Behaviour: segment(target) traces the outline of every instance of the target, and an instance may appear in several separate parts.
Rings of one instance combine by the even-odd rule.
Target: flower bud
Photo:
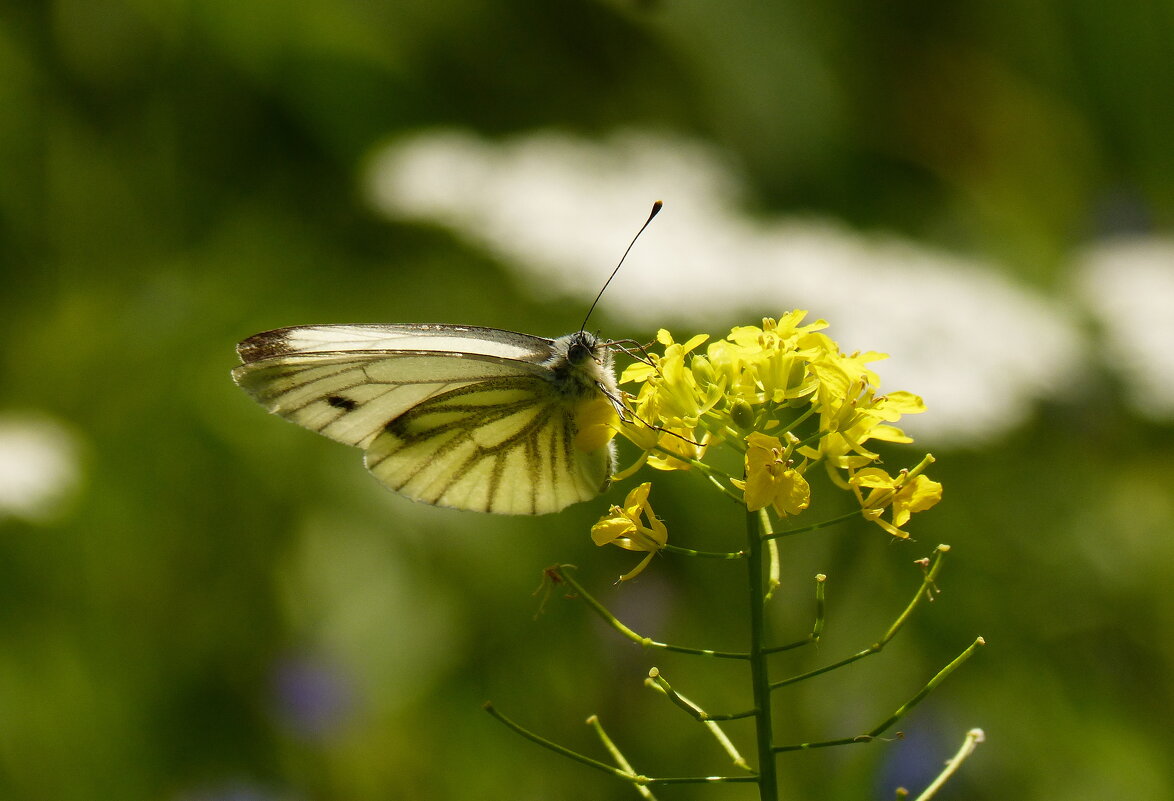
[[[691,369],[698,384],[704,386],[713,382],[715,375],[712,365],[704,355],[697,354],[691,359]]]
[[[754,426],[755,416],[754,411],[748,402],[741,398],[737,398],[731,405],[729,411],[730,416],[735,425],[744,430],[750,429]]]

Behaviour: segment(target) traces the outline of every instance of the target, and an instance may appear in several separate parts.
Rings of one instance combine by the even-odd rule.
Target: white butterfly
[[[232,371],[235,382],[271,412],[336,440],[365,450],[365,466],[385,485],[411,498],[439,506],[506,514],[546,514],[599,495],[607,486],[614,469],[614,446],[609,437],[580,436],[588,413],[619,398],[608,345],[582,330],[554,340],[492,328],[443,325],[329,325],[292,327],[256,334],[236,347],[243,363]]]

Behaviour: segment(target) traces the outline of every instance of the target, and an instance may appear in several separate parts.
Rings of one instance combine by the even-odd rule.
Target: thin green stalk
[[[729,783],[753,783],[759,781],[757,776],[737,776],[733,777],[721,776],[708,776],[706,777],[649,777],[644,782],[651,785],[666,784],[706,784]]]
[[[816,582],[816,614],[811,633],[798,640],[782,645],[764,649],[764,653],[771,654],[782,652],[818,642],[822,635],[826,617],[826,576],[818,573],[815,578]]]
[[[909,618],[917,606],[926,598],[932,600],[936,578],[940,571],[945,555],[950,549],[949,545],[941,544],[935,548],[932,560],[925,572],[921,588],[902,613],[894,622],[881,640],[882,646],[890,640],[900,629]]]
[[[759,530],[757,513],[747,511],[746,518],[748,549],[748,589],[750,609],[750,659],[753,699],[756,710],[755,724],[759,793],[760,801],[778,801],[778,784],[773,746],[771,690],[765,645],[765,596],[763,555],[765,542]]]
[[[735,713],[726,713],[714,714],[706,712],[691,701],[677,693],[660,673],[659,669],[654,667],[650,670],[649,677],[645,679],[645,685],[660,692],[676,705],[700,722],[711,721],[725,721],[748,718],[756,715],[758,711],[753,709]]]
[[[660,692],[676,705],[705,726],[736,767],[740,768],[752,773],[754,772],[732,742],[714,719],[694,702],[674,690],[670,684],[660,673],[659,669],[654,667],[649,671],[649,676],[645,681],[646,685]]]
[[[979,647],[985,645],[985,640],[979,636],[973,643],[935,675],[914,697],[904,704],[888,719],[868,733],[870,737],[878,736],[896,723],[907,714],[955,670],[972,656]]]
[[[946,545],[939,545],[935,550],[932,561],[926,570],[922,583],[911,600],[894,621],[880,640],[863,650],[829,665],[773,683],[770,689],[776,689],[829,672],[864,658],[880,652],[886,645],[900,630],[916,608],[924,599],[931,596],[936,578],[941,568],[943,557],[950,547]]]
[[[694,648],[663,643],[641,635],[629,628],[614,616],[596,599],[587,592],[570,574],[564,565],[553,569],[555,573],[573,589],[576,595],[586,603],[608,624],[626,637],[643,646],[681,653],[718,658],[737,659],[750,659],[750,654],[746,652],[733,652]]]
[[[771,540],[809,532],[824,528],[861,516],[864,512],[860,508],[840,515],[820,522],[797,528],[774,533],[770,535]]]
[[[921,688],[918,693],[900,707],[886,720],[865,734],[832,740],[779,746],[772,749],[776,753],[874,741],[906,715],[947,677],[973,655],[977,648],[985,644],[985,640],[981,636],[958,656],[943,668]]]
[[[543,747],[579,762],[607,773],[623,780],[639,784],[646,783],[647,778],[612,766],[579,753],[551,741],[521,726],[498,711],[492,704],[487,702],[483,708],[492,716],[520,735]]]
[[[523,727],[498,711],[492,704],[487,702],[483,708],[493,717],[521,736],[543,747],[632,784],[640,786],[658,784],[705,784],[728,783],[749,783],[758,781],[757,776],[734,776],[652,777],[631,773],[586,756],[551,741]]]
[[[586,721],[588,725],[592,727],[606,749],[620,768],[630,774],[637,775],[626,758],[603,728],[596,715],[591,715]],[[639,795],[647,801],[656,801],[654,794],[645,786],[641,784],[636,784],[635,788]]]
[[[764,508],[758,511],[762,537],[766,542],[768,550],[769,564],[767,585],[764,600],[769,603],[775,591],[781,584],[781,572],[778,542],[771,538],[773,527],[768,510]]]
[[[957,753],[947,762],[946,766],[936,779],[917,797],[916,801],[929,801],[945,783],[961,766],[963,762],[973,754],[979,744],[985,741],[985,735],[982,729],[974,728],[968,732],[963,744]]]
[[[686,556],[724,560],[734,560],[746,558],[746,551],[728,552],[714,552],[702,551],[676,546],[669,544],[664,544],[659,547],[662,552],[673,553]]]

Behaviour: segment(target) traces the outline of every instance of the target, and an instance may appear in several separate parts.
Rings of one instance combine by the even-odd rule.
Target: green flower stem
[[[756,750],[759,768],[758,783],[760,801],[778,801],[778,784],[773,746],[771,690],[765,646],[765,598],[763,553],[765,541],[759,529],[760,522],[757,513],[746,511],[748,552],[748,587],[750,614],[750,656],[751,678],[754,706],[757,711],[755,718]]]
[[[864,511],[860,509],[858,509],[820,522],[797,528],[769,534],[769,539],[776,539],[809,532],[832,526],[845,521],[861,516]]]
[[[816,413],[816,408],[815,404],[808,404],[807,408],[798,416],[789,422],[780,426],[781,430],[788,432],[792,432],[800,425]],[[765,411],[763,418],[767,420],[772,420],[774,415],[775,405]],[[824,434],[818,433],[808,439],[817,440]],[[796,447],[803,445],[803,442],[797,442]],[[759,428],[755,430],[763,430]]]
[[[907,714],[948,676],[973,655],[977,648],[985,644],[985,640],[979,637],[958,656],[938,672],[915,696],[900,707],[890,717],[867,733],[853,737],[825,741],[778,746],[772,750],[777,753],[873,741],[895,724]]]
[[[705,479],[720,492],[727,495],[730,491],[723,485],[719,479],[711,475],[706,475]]]
[[[917,797],[916,801],[929,801],[945,783],[961,766],[963,762],[973,754],[979,744],[985,741],[985,735],[982,729],[974,728],[967,733],[963,744],[957,753],[947,762],[946,766],[936,779]]]
[[[747,555],[745,551],[731,552],[712,552],[702,551],[666,544],[659,547],[659,550],[670,553],[693,557],[727,560],[743,559]]]
[[[932,600],[936,578],[941,568],[946,553],[950,550],[950,546],[940,543],[934,550],[932,560],[925,571],[922,584],[918,591],[902,613],[893,623],[880,642],[881,646],[891,640],[910,617],[917,606],[925,599]],[[922,561],[923,567],[926,561]]]
[[[663,694],[698,721],[703,722],[708,720],[719,721],[725,721],[749,718],[757,715],[757,710],[752,709],[737,713],[731,713],[713,714],[705,712],[690,701],[675,693],[667,681],[660,675],[657,669],[653,667],[652,671],[657,671],[657,677],[653,677],[651,670],[649,677],[645,679],[645,685]]]
[[[773,526],[768,510],[764,507],[758,511],[760,524],[763,538],[767,543],[769,558],[769,569],[767,585],[764,601],[768,603],[775,591],[781,584],[780,554],[777,542],[769,537],[773,534]]]
[[[676,784],[706,784],[729,783],[754,783],[758,781],[758,776],[737,776],[733,777],[713,776],[706,777],[655,777],[645,779],[646,783],[659,785]]]
[[[943,668],[911,699],[903,705],[889,718],[869,733],[869,737],[875,737],[882,733],[896,723],[962,664],[970,658],[979,647],[985,645],[985,639],[979,637],[958,656]]]
[[[812,630],[808,635],[799,640],[783,645],[764,649],[763,653],[768,654],[778,653],[818,642],[822,635],[826,617],[826,575],[817,573],[816,579],[816,615]]]
[[[634,773],[611,766],[562,746],[526,729],[499,712],[490,702],[483,705],[485,710],[492,716],[520,735],[543,747],[581,763],[597,769],[621,779],[638,784],[647,783],[647,778]]]
[[[832,740],[777,746],[773,749],[775,754],[800,750],[810,750],[818,748],[838,746],[860,743],[872,742],[875,739],[864,734],[859,736]]]
[[[620,621],[573,578],[566,569],[569,565],[563,565],[553,569],[554,573],[569,585],[582,600],[586,603],[606,622],[624,636],[645,647],[657,648],[673,652],[727,659],[750,659],[750,654],[746,652],[734,652],[692,648],[659,642],[643,636],[632,630]]]
[[[899,631],[923,599],[930,597],[936,577],[940,569],[944,555],[949,549],[949,545],[939,545],[935,550],[932,561],[926,570],[922,583],[910,602],[892,624],[881,639],[867,648],[850,656],[829,665],[773,683],[770,688],[773,690],[826,673],[880,652],[885,646]]]
[[[729,488],[723,481],[728,482],[732,479],[730,475],[699,460],[688,458],[655,444],[649,452],[654,451],[663,455],[688,464],[696,471],[705,477],[722,493],[739,504],[743,503],[743,497]]]
[[[591,715],[586,721],[595,731],[607,751],[611,754],[613,759],[621,769],[632,775],[636,775],[631,765],[623,754],[604,730],[596,715]],[[656,801],[654,794],[644,785],[636,783],[635,788],[641,796],[649,801]]]
[[[649,677],[645,680],[645,684],[660,692],[676,705],[685,711],[696,720],[704,724],[721,747],[727,754],[735,766],[753,773],[754,772],[715,720],[696,704],[687,698],[677,693],[660,673],[659,669],[653,667],[649,673]]]
[[[645,680],[645,685],[656,690],[666,697],[675,705],[700,722],[710,719],[707,713],[698,706],[676,692],[668,681],[660,673],[659,668],[653,667]]]
[[[812,642],[818,642],[822,635],[826,619],[826,575],[821,573],[815,576],[816,586],[816,615],[811,636]]]
[[[738,776],[734,777],[712,776],[680,777],[649,777],[622,770],[574,751],[551,741],[523,727],[498,711],[492,704],[487,702],[483,708],[493,717],[521,736],[545,748],[637,786],[659,784],[745,783],[758,781],[756,776]]]

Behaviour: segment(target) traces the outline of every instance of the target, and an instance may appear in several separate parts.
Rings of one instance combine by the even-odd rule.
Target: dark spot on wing
[[[350,398],[338,395],[331,395],[326,398],[326,401],[330,406],[348,411],[352,411],[358,407],[358,403]]]

